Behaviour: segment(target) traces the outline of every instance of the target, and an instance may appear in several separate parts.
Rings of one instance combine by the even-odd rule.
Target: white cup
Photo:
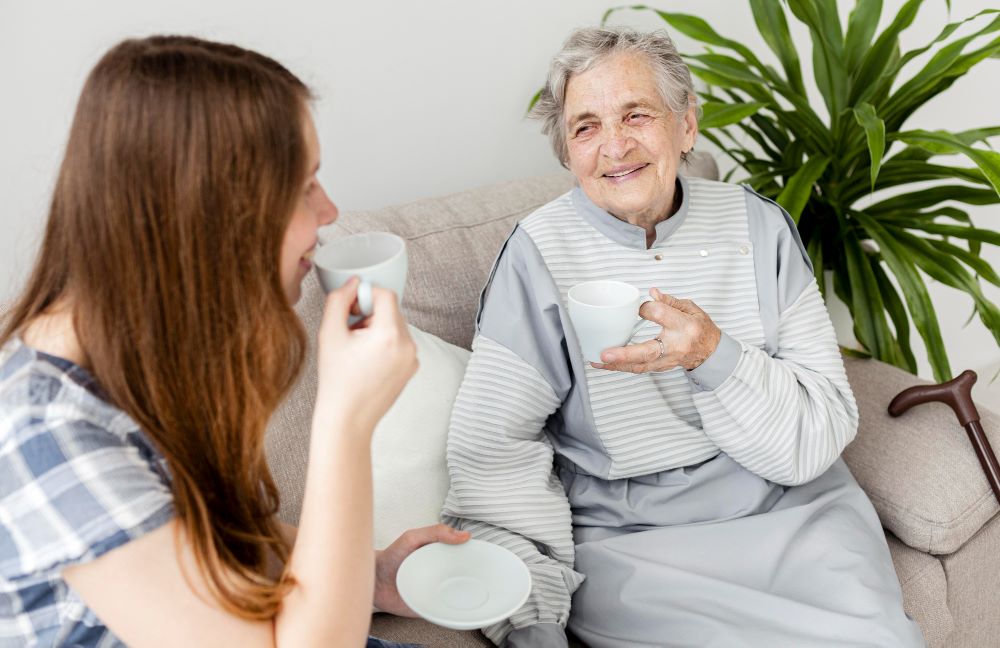
[[[626,345],[645,322],[637,313],[643,303],[653,300],[648,296],[642,296],[637,288],[624,282],[607,280],[598,280],[576,284],[568,292],[568,311],[586,361],[601,363],[600,355],[603,350]]]
[[[335,239],[319,247],[313,259],[319,281],[325,293],[337,289],[355,275],[361,279],[358,291],[358,305],[363,317],[372,313],[371,285],[377,286],[394,291],[401,302],[406,280],[408,263],[405,241],[399,236],[386,232],[366,232]],[[361,318],[351,317],[352,323]]]

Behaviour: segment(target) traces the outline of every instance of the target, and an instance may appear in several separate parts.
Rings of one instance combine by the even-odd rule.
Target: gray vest
[[[615,242],[589,224],[575,208],[569,194],[539,210],[521,223],[536,245],[558,289],[564,313],[568,290],[579,282],[612,278],[632,285],[645,294],[654,286],[679,299],[690,299],[707,312],[720,329],[741,342],[764,349],[765,339],[758,304],[753,252],[749,234],[745,190],[740,186],[698,179],[684,179],[689,212],[677,230],[650,249],[634,249]],[[611,461],[604,478],[613,479],[640,476],[708,460],[720,450],[702,431],[701,419],[692,399],[692,385],[684,369],[638,375],[594,369],[587,363],[573,361],[574,366],[584,366],[585,389],[580,391],[588,395],[591,425],[567,420],[560,439],[553,439],[557,449],[585,446],[601,452]],[[662,327],[647,321],[632,341],[639,343],[655,338]],[[568,316],[564,322],[570,354],[580,354]]]

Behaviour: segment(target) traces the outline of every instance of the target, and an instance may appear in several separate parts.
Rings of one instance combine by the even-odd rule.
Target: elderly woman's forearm
[[[572,570],[575,552],[569,503],[560,483],[553,476],[553,449],[542,429],[548,417],[559,406],[559,399],[538,371],[505,347],[481,335],[473,342],[473,354],[453,409],[448,445],[448,463],[451,483],[442,516],[443,521],[513,551],[529,565],[536,595],[511,618],[484,630],[489,638],[500,643],[515,626],[529,626],[541,623],[564,624],[569,612],[571,596],[583,578]]]
[[[853,438],[857,428],[857,408],[848,382],[833,330],[816,285],[812,284],[783,316],[779,329],[779,349],[774,358],[758,348],[743,345],[740,360],[731,377],[715,390],[698,392],[695,396],[706,434],[723,450],[746,468],[772,481],[788,485],[807,482],[824,472]]]

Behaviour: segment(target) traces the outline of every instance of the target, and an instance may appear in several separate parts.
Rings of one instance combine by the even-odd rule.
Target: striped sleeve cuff
[[[541,623],[514,629],[508,634],[505,643],[506,648],[568,648],[568,642],[565,630],[561,625],[554,623]]]
[[[723,384],[733,373],[739,361],[741,352],[741,344],[722,331],[719,343],[716,349],[702,364],[686,373],[694,388],[699,391],[709,391],[714,390]]]

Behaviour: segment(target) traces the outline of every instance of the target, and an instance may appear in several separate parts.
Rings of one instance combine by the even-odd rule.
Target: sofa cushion
[[[416,345],[419,367],[396,401],[376,427],[372,440],[372,466],[374,513],[374,538],[376,548],[385,548],[406,530],[438,523],[449,485],[446,461],[446,445],[452,405],[463,377],[470,352],[411,326],[410,331]]]
[[[877,361],[848,358],[845,362],[849,379],[857,399],[860,412],[858,437],[845,449],[844,457],[858,481],[872,501],[884,526],[906,544],[918,550],[935,554],[950,554],[962,546],[1000,510],[964,429],[948,406],[938,403],[929,403],[915,407],[899,418],[889,417],[887,405],[897,393],[912,385],[925,382],[899,369]],[[980,407],[983,426],[993,446],[1000,449],[1000,416]]]
[[[410,325],[410,331],[416,345],[420,366],[397,400],[377,426],[372,438],[372,454],[375,542],[377,549],[386,546],[407,529],[437,523],[448,486],[445,449],[452,403],[459,387],[470,352],[445,342]],[[281,497],[280,520],[296,525],[301,511],[310,441],[312,412],[315,405],[317,384],[316,337],[322,314],[324,294],[312,272],[303,283],[301,299],[296,308],[306,328],[309,346],[306,364],[297,383],[271,419],[265,439],[267,459]]]
[[[941,648],[956,626],[947,602],[948,594],[948,584],[941,561],[936,557],[916,550],[904,544],[890,533],[886,535],[894,566],[901,585],[905,612],[918,623],[929,648]]]

